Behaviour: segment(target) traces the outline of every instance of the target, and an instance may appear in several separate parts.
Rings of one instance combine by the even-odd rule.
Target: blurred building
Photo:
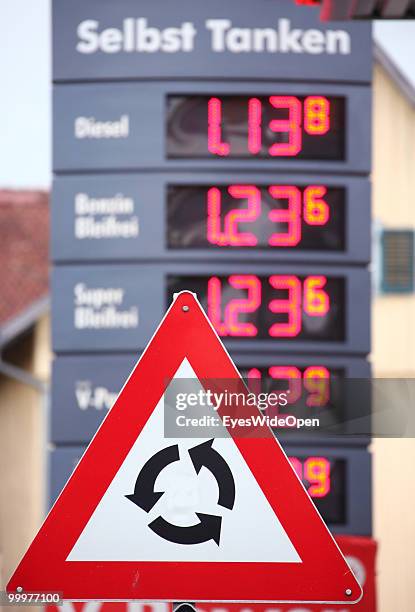
[[[44,509],[46,467],[45,463],[47,406],[50,354],[47,287],[48,203],[46,193],[2,191],[0,195],[0,243],[2,248],[0,307],[0,490],[4,503],[0,503],[0,558],[4,559],[0,588],[6,582],[41,522]],[[375,376],[396,378],[415,377],[415,330],[414,251],[415,211],[413,196],[415,188],[415,90],[381,49],[375,45],[373,144],[373,218],[374,244],[373,269],[373,343],[372,362]],[[413,609],[412,582],[415,569],[415,553],[411,543],[415,541],[415,526],[412,509],[415,505],[415,494],[411,485],[415,452],[413,440],[374,440],[374,514],[375,536],[380,542],[378,569],[381,612],[409,612]]]
[[[415,376],[415,304],[414,281],[415,178],[415,91],[380,47],[375,46],[376,61],[374,75],[373,172],[373,211],[375,244],[374,261],[374,282],[376,286],[376,296],[373,313],[373,333],[372,356],[376,376],[402,378]]]
[[[373,137],[373,196],[372,200],[374,241],[373,268],[374,298],[372,316],[372,361],[374,376],[400,379],[415,377],[415,303],[414,280],[415,182],[415,89],[403,76],[380,47],[375,46]],[[377,439],[373,443],[374,461],[373,496],[374,518],[374,534],[379,542],[378,569],[378,587],[381,612],[396,610],[408,612],[414,609],[412,583],[415,572],[415,553],[411,542],[415,542],[415,522],[411,509],[415,504],[415,493],[412,485],[415,460],[415,444],[413,439]],[[405,380],[400,380],[396,386],[397,392],[406,392]],[[404,398],[408,407],[408,397]]]
[[[9,576],[24,550],[38,528],[44,514],[44,487],[46,427],[47,383],[49,378],[50,350],[48,314],[48,238],[49,226],[48,195],[43,192],[0,191],[0,246],[1,250],[0,289],[0,521],[0,590]]]

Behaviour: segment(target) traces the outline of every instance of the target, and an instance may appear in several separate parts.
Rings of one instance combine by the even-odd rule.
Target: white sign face
[[[217,438],[211,443],[199,438],[174,439],[164,437],[164,400],[163,396],[95,510],[69,555],[66,561],[182,561],[302,563],[299,556],[231,437]],[[186,358],[176,373],[175,378],[197,378]],[[200,467],[206,453],[224,468],[216,475],[206,466]],[[221,478],[234,479],[226,484],[227,497],[223,505],[218,503],[218,486]],[[140,482],[139,493],[133,498],[137,478]],[[193,461],[200,466],[198,474]],[[153,492],[164,492],[160,497]]]

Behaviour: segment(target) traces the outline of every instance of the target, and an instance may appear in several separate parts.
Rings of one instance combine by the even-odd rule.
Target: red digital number
[[[257,154],[261,151],[262,143],[262,103],[256,98],[251,98],[248,103],[248,149],[251,154]]]
[[[292,466],[300,479],[308,485],[308,492],[311,497],[318,498],[324,497],[329,493],[331,488],[330,469],[330,461],[323,457],[308,457],[305,461],[301,461],[298,457],[289,457]]]
[[[303,375],[297,367],[293,366],[273,366],[269,368],[269,373],[272,378],[282,380],[287,380],[289,384],[289,392],[288,403],[292,404],[296,402],[300,399],[302,392],[300,381],[302,377],[304,380],[304,387],[308,394],[306,401],[306,405],[310,407],[318,407],[325,406],[328,402],[330,398],[330,372],[325,366],[310,366],[305,369]]]
[[[288,136],[288,143],[282,142],[274,143],[270,148],[268,153],[272,156],[295,156],[301,151],[302,145],[302,140],[301,117],[302,113],[301,102],[295,96],[270,96],[270,102],[273,107],[279,109],[287,109],[288,113],[288,119],[277,119],[271,120],[269,126],[271,130],[277,133],[286,133]]]
[[[269,278],[269,282],[273,288],[287,290],[288,294],[288,299],[274,299],[269,304],[269,310],[274,313],[283,313],[287,315],[287,322],[282,322],[274,323],[269,330],[270,337],[295,337],[301,332],[301,282],[296,276],[290,275],[288,276],[274,275]]]
[[[226,156],[230,154],[230,147],[229,143],[222,142],[222,102],[217,98],[211,98],[208,103],[208,150],[215,155]]]
[[[312,406],[319,407],[324,406],[330,401],[330,372],[325,366],[309,366],[304,372],[304,387],[309,393],[306,402],[307,406],[314,407]]]
[[[287,381],[288,385],[287,390],[289,391],[288,400],[288,404],[294,404],[301,398],[302,392],[302,386],[300,381],[303,379],[304,388],[307,392],[306,405],[310,407],[321,407],[327,405],[330,399],[330,371],[324,366],[310,366],[306,368],[302,374],[300,369],[295,366],[271,366],[268,370],[269,376],[273,379]],[[260,390],[261,373],[259,369],[255,368],[251,368],[247,374],[248,381],[258,381],[256,388]]]
[[[287,321],[273,324],[270,329],[269,332],[272,337],[295,337],[301,332],[302,309],[310,316],[325,316],[329,310],[330,304],[328,295],[323,289],[327,281],[326,277],[322,276],[309,276],[304,280],[303,297],[302,301],[301,282],[296,276],[286,276],[276,275],[270,277],[269,281],[272,287],[276,289],[284,289],[288,291],[288,299],[273,299],[269,305],[270,312],[287,314]]]
[[[307,187],[304,192],[304,219],[307,224],[313,226],[321,226],[327,224],[330,218],[330,210],[328,205],[323,198],[327,195],[327,189],[323,186],[312,185]]]
[[[327,282],[326,276],[318,276],[310,276],[305,279],[304,284],[304,311],[310,316],[322,316],[326,315],[330,307],[330,302],[328,294],[323,289]]]
[[[328,280],[323,276],[309,276],[304,280],[302,292],[302,284],[299,278],[293,275],[273,275],[267,280],[274,289],[287,291],[289,297],[270,300],[268,307],[272,313],[281,313],[286,314],[287,321],[274,323],[269,329],[269,336],[274,337],[295,337],[301,332],[302,310],[311,316],[323,316],[328,312],[330,303],[328,294],[322,289]],[[248,296],[240,299],[231,299],[226,306],[222,320],[222,281],[216,277],[212,277],[208,280],[207,289],[207,297],[208,315],[219,335],[224,336],[254,336],[258,335],[258,329],[253,323],[239,320],[239,314],[255,313],[261,305],[261,298],[262,288],[260,279],[253,275],[231,275],[227,281],[232,288],[246,291]]]
[[[269,216],[270,221],[277,223],[287,223],[288,227],[288,231],[284,233],[275,233],[270,237],[269,242],[270,246],[287,247],[295,246],[301,241],[301,194],[298,188],[294,186],[278,186],[274,185],[269,188],[269,192],[272,197],[276,199],[287,199],[288,203],[288,207],[284,209],[274,209],[270,211]]]
[[[269,368],[269,374],[271,378],[279,380],[284,380],[288,381],[288,403],[291,404],[296,402],[301,396],[301,371],[297,367],[293,366],[273,366]]]
[[[261,303],[261,285],[260,281],[256,276],[250,275],[233,275],[227,279],[232,288],[247,290],[248,295],[246,298],[230,300],[225,309],[223,322],[221,317],[222,291],[222,285],[220,280],[216,277],[211,277],[208,282],[207,300],[208,304],[208,315],[218,334],[222,336],[256,336],[258,332],[257,328],[253,323],[240,321],[238,317],[240,313],[251,313],[256,311],[259,307]]]
[[[312,136],[324,135],[330,130],[330,103],[328,99],[322,96],[309,96],[305,99],[303,105],[300,99],[294,96],[270,96],[269,103],[274,109],[281,109],[287,112],[287,118],[281,119],[272,119],[267,127],[273,132],[286,135],[287,142],[276,142],[269,147],[269,156],[281,156],[292,157],[298,155],[302,151],[303,131]],[[211,97],[208,102],[208,149],[210,153],[220,156],[228,156],[230,152],[230,144],[222,140],[222,101],[216,97]],[[247,111],[248,119],[247,128],[248,132],[247,145],[248,151],[253,155],[260,154],[262,147],[262,103],[257,97],[249,98]]]
[[[304,102],[304,128],[307,133],[311,135],[322,135],[327,133],[330,128],[330,102],[325,97],[319,96],[308,96]]]
[[[261,199],[260,190],[256,187],[252,185],[233,185],[228,188],[229,194],[236,199],[243,199],[247,201],[247,209],[234,208],[227,213],[224,219],[224,231],[221,230],[221,193],[219,189],[213,187],[208,190],[208,197],[207,239],[210,243],[220,246],[232,246],[239,247],[256,246],[258,241],[255,235],[249,232],[242,233],[238,232],[238,223],[254,222],[260,214],[261,206]]]
[[[274,232],[268,240],[269,245],[273,247],[296,247],[302,239],[302,216],[307,224],[313,226],[323,226],[330,220],[330,209],[324,198],[327,192],[327,187],[315,185],[305,187],[303,195],[297,186],[289,185],[272,185],[268,189],[270,195],[277,200],[287,200],[287,208],[275,208],[268,213],[269,220],[273,223],[283,223],[287,224],[286,232]],[[246,208],[239,207],[232,209],[222,218],[221,214],[222,206],[222,194],[220,189],[216,187],[209,188],[207,192],[207,225],[206,236],[209,243],[217,246],[254,247],[258,244],[258,240],[253,232],[239,232],[239,223],[253,223],[260,217],[262,205],[260,188],[254,185],[230,185],[227,189],[229,195],[236,200],[246,200]]]
[[[331,487],[330,476],[330,463],[326,458],[320,457],[309,457],[304,464],[304,478],[310,485],[308,491],[310,496],[319,498],[324,497],[329,493]]]

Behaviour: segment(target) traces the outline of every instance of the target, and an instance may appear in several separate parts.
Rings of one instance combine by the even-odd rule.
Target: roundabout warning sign
[[[241,430],[223,427],[221,437],[207,438],[166,436],[164,415],[175,408],[166,399],[166,391],[176,380],[189,379],[199,388],[211,387],[217,393],[222,380],[242,394],[248,392],[238,372],[194,295],[185,290],[177,296],[61,494],[7,586],[8,592],[60,592],[65,600],[207,601],[308,602],[352,603],[361,599],[361,588],[275,437],[267,426]],[[258,409],[253,406],[244,408],[243,416],[259,414]],[[223,410],[219,406],[216,417],[223,420]]]

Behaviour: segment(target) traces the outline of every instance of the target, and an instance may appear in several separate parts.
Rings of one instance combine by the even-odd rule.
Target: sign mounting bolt
[[[349,588],[348,587],[345,591],[346,596],[351,596],[352,594],[352,590]]]
[[[189,307],[188,305],[184,305],[183,304],[182,309],[184,312],[188,312],[190,308]]]

